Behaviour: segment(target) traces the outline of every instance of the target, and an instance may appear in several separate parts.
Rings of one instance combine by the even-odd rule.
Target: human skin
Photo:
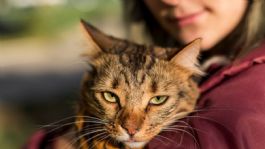
[[[211,48],[219,42],[235,29],[244,15],[248,4],[247,0],[144,0],[147,6],[153,15],[163,28],[175,38],[182,43],[186,44],[197,38],[202,37],[202,49],[206,50]]]

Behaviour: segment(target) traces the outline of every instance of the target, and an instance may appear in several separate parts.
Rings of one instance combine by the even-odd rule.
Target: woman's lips
[[[187,15],[179,16],[172,16],[167,18],[168,22],[176,24],[181,27],[185,26],[189,24],[195,23],[199,18],[200,17],[206,12],[204,11],[198,11],[200,12],[192,13]]]

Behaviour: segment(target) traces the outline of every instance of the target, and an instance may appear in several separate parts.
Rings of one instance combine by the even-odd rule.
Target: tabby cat
[[[100,149],[101,148],[113,149],[124,148],[143,148],[153,138],[162,131],[194,110],[199,94],[197,86],[192,77],[201,75],[202,73],[197,66],[197,58],[199,54],[200,46],[200,38],[194,41],[181,50],[173,48],[164,48],[152,46],[145,46],[112,37],[104,34],[89,24],[84,21],[81,21],[82,26],[85,30],[90,48],[83,54],[90,68],[85,73],[82,83],[81,98],[78,104],[78,113],[75,122],[77,134],[74,140],[69,144],[75,144],[75,148],[87,149],[94,148]]]

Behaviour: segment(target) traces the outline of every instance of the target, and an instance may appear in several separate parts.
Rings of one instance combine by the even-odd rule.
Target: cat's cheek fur
[[[121,142],[129,140],[130,136],[128,135],[124,129],[122,129],[120,125],[117,126],[118,134],[115,135],[115,138],[119,141]]]
[[[135,135],[135,140],[139,141],[140,142],[148,142],[158,134],[159,134],[160,130],[158,129],[150,129],[147,127],[143,127],[141,131]],[[152,130],[153,131],[148,131],[148,130]]]

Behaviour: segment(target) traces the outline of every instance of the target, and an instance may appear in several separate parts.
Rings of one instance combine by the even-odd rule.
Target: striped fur
[[[196,66],[196,60],[199,52],[199,40],[195,41],[178,53],[178,50],[173,48],[165,48],[140,45],[130,42],[105,35],[90,25],[83,21],[82,23],[89,36],[89,43],[94,46],[84,54],[88,63],[92,68],[85,73],[82,85],[81,101],[79,101],[78,118],[76,121],[76,126],[80,142],[76,145],[83,149],[98,148],[106,148],[110,149],[123,148],[141,148],[165,128],[193,111],[198,97],[199,93],[196,83],[190,78],[194,75],[202,74]],[[150,104],[150,99],[156,96],[168,96],[168,99],[162,105],[154,105]],[[110,92],[115,94],[118,98],[117,103],[110,103],[104,99],[102,92]]]

